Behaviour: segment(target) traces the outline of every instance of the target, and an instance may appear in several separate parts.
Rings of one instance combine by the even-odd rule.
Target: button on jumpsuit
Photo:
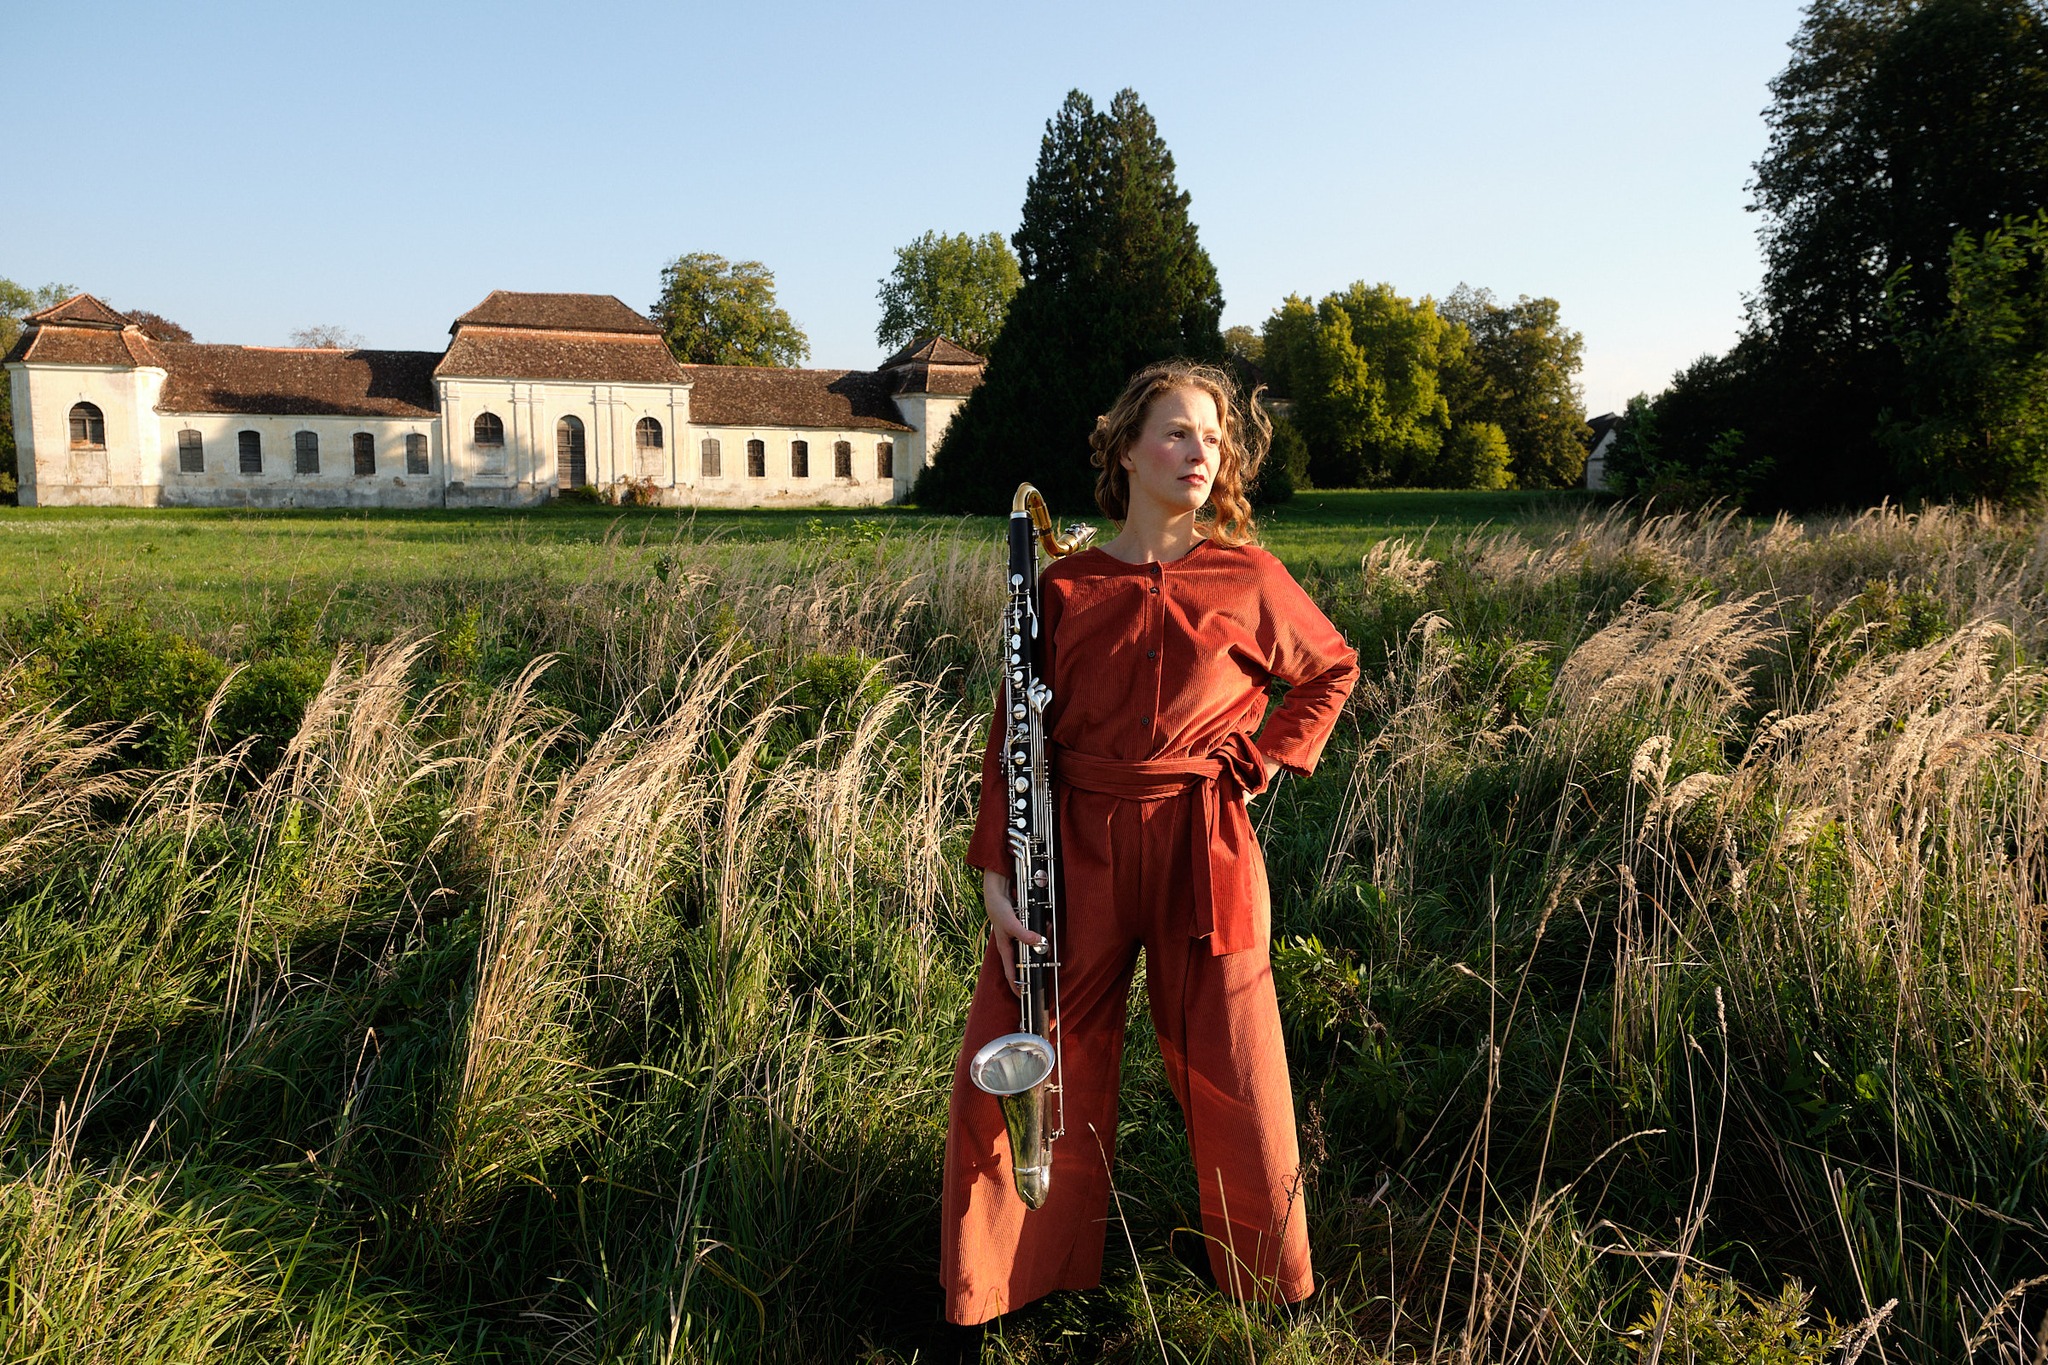
[[[1051,563],[1041,576],[1042,674],[1049,682],[1061,881],[1060,998],[1052,1035],[1062,1044],[1065,1136],[1053,1145],[1051,1191],[1043,1209],[1029,1211],[1014,1191],[1000,1101],[973,1086],[966,1065],[984,1042],[1018,1027],[1017,1004],[992,943],[984,956],[954,1077],[944,1176],[941,1273],[950,1321],[976,1324],[1059,1289],[1086,1289],[1100,1283],[1127,993],[1139,947],[1145,948],[1150,1009],[1168,1076],[1186,1122],[1212,1264],[1219,1285],[1241,1298],[1295,1302],[1313,1291],[1293,1108],[1270,967],[1270,905],[1263,863],[1243,800],[1264,787],[1265,759],[1302,774],[1312,769],[1358,676],[1355,653],[1276,559],[1262,549],[1203,541],[1174,563],[1130,565],[1096,549]],[[984,759],[982,802],[968,861],[1008,874],[999,712]],[[1276,680],[1290,689],[1268,719],[1268,685]]]

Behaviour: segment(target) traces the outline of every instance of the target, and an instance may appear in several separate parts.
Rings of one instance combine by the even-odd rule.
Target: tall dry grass
[[[936,1184],[949,1065],[975,962],[980,912],[958,856],[970,816],[999,583],[994,548],[939,538],[626,546],[571,590],[468,602],[471,645],[418,605],[397,610],[386,642],[345,649],[275,758],[210,742],[166,773],[128,767],[122,739],[0,685],[0,886],[7,888],[0,1272],[7,1352],[25,1359],[912,1360],[935,1352]],[[1282,787],[1259,813],[1276,887],[1276,969],[1297,1077],[1322,1294],[1296,1316],[1232,1307],[1169,1252],[1196,1212],[1182,1131],[1140,1018],[1133,1027],[1109,1285],[1018,1314],[985,1345],[988,1359],[1685,1360],[1748,1342],[1761,1359],[2020,1359],[2039,1348],[2047,1128],[2040,909],[2048,879],[2040,528],[1985,512],[1879,510],[1856,519],[1756,526],[1723,516],[1590,518],[1539,544],[1495,531],[1439,551],[1382,541],[1352,576],[1313,584],[1373,663],[1321,775]]]
[[[1368,611],[1420,618],[1385,645],[1386,673],[1359,690],[1361,747],[1330,824],[1306,938],[1282,953],[1283,978],[1322,1013],[1363,1015],[1351,1084],[1408,1093],[1355,1106],[1398,1133],[1418,1097],[1435,1106],[1429,1137],[1398,1143],[1394,1167],[1430,1190],[1421,1246],[1401,1247],[1389,1196],[1380,1195],[1389,1344],[1415,1315],[1437,1351],[1488,1336],[1503,1359],[1594,1348],[1546,1306],[1654,1288],[1658,1306],[1633,1344],[1650,1357],[1699,1348],[1667,1337],[1723,1275],[1789,1274],[1871,1341],[1929,1360],[2036,1349],[2040,1329],[2022,1311],[2043,1251],[2038,1156],[2048,1135],[2048,1072],[2040,1041],[2048,679],[2036,665],[2043,541],[2037,526],[1941,509],[1910,516],[1883,509],[1835,524],[1747,526],[1727,517],[1595,518],[1536,547],[1507,532],[1469,539],[1440,566],[1412,546],[1376,547],[1360,574]],[[1525,639],[1502,649],[1483,633],[1491,611],[1586,599],[1618,575],[1637,586],[1586,626],[1554,620],[1567,649]],[[1452,1073],[1456,1037],[1480,1048]],[[1373,1220],[1354,1215],[1346,1234],[1362,1241]]]

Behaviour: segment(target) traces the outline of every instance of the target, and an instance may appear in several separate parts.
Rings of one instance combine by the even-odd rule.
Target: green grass
[[[912,533],[932,529],[935,520],[899,509],[691,512],[553,505],[531,511],[252,511],[204,509],[0,509],[0,610],[14,609],[80,584],[104,595],[146,601],[159,616],[207,632],[234,620],[257,619],[282,599],[317,602],[341,628],[387,616],[392,600],[437,594],[452,599],[492,593],[510,584],[582,582],[621,556],[647,556],[680,539],[744,545],[866,524]]]
[[[159,618],[205,636],[234,621],[259,619],[285,599],[316,603],[339,635],[357,634],[389,614],[393,598],[471,600],[512,586],[569,585],[603,573],[617,558],[651,559],[678,541],[731,546],[884,533],[897,538],[952,532],[971,538],[999,536],[995,519],[945,518],[898,507],[703,511],[552,506],[526,511],[255,511],[212,509],[0,508],[0,612],[17,610],[78,585],[110,598],[145,602]],[[1264,543],[1291,563],[1355,564],[1368,543],[1383,536],[1433,534],[1433,545],[1485,524],[1542,526],[1566,518],[1583,499],[1566,493],[1308,492],[1263,517]],[[1094,509],[1053,509],[1070,521]]]
[[[991,522],[926,524],[913,512],[730,514],[680,534],[674,515],[575,509],[509,517],[9,513],[0,552],[58,575],[13,593],[0,640],[0,1358],[46,1361],[932,1361],[950,1344],[933,1323],[945,1089],[983,926],[961,852],[973,805],[999,558]],[[1187,1273],[1172,1241],[1198,1214],[1184,1138],[1140,1002],[1133,1001],[1106,1285],[1014,1313],[981,1348],[987,1361],[1836,1360],[1853,1322],[1895,1363],[2036,1358],[2048,1275],[2048,673],[2048,544],[2040,521],[1943,510],[1770,528],[1694,517],[1640,523],[1549,498],[1332,493],[1282,508],[1269,537],[1366,656],[1367,673],[1316,776],[1284,784],[1257,810],[1275,897],[1275,971],[1302,1126],[1319,1294],[1298,1316],[1238,1310]]]
[[[1423,490],[1322,490],[1300,493],[1290,501],[1260,514],[1261,541],[1298,571],[1306,564],[1354,567],[1372,542],[1394,536],[1412,538],[1431,553],[1442,554],[1456,538],[1486,528],[1517,529],[1539,542],[1603,501],[1582,492],[1494,492]]]

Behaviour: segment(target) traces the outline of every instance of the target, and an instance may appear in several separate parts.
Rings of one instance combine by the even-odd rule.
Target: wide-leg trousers
[[[1064,882],[1058,1036],[1063,1048],[1065,1136],[1053,1145],[1051,1189],[1044,1207],[1029,1211],[1015,1192],[1000,1102],[971,1083],[967,1063],[984,1042],[1018,1027],[1018,1007],[992,944],[985,953],[954,1075],[944,1177],[941,1272],[949,1321],[976,1324],[1059,1289],[1085,1289],[1099,1284],[1108,1221],[1127,995],[1140,946],[1144,949],[1150,1010],[1169,1081],[1186,1121],[1210,1260],[1219,1286],[1242,1299],[1295,1302],[1313,1291],[1295,1123],[1264,922],[1252,950],[1217,957],[1193,932],[1195,910],[1189,822],[1202,818],[1199,790],[1144,802],[1063,787],[1060,856]]]

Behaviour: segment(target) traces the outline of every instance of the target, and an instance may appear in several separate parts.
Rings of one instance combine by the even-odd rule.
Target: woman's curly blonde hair
[[[1094,496],[1104,515],[1121,523],[1128,517],[1129,478],[1120,458],[1140,436],[1152,402],[1163,394],[1191,387],[1208,393],[1216,405],[1221,429],[1220,457],[1209,500],[1197,516],[1207,527],[1211,538],[1232,546],[1252,542],[1257,534],[1247,492],[1267,456],[1272,426],[1258,402],[1259,390],[1243,401],[1230,374],[1218,366],[1183,360],[1170,360],[1146,367],[1133,376],[1108,413],[1099,416],[1090,439],[1092,464],[1098,471]]]

